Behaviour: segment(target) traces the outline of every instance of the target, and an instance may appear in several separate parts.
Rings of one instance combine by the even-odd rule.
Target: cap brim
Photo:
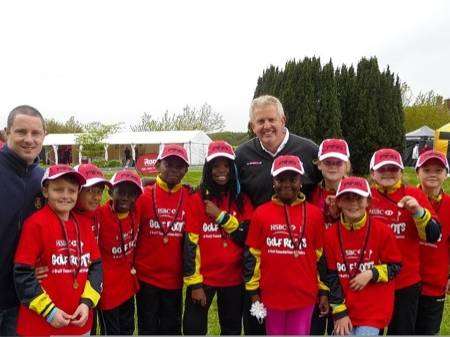
[[[319,159],[321,161],[328,158],[337,158],[342,160],[346,162],[350,161],[349,160],[348,156],[345,155],[341,153],[333,152],[332,152],[319,156],[318,160]]]
[[[55,180],[66,175],[69,176],[71,176],[76,179],[80,187],[81,188],[86,182],[86,180],[83,175],[75,171],[72,171],[68,172],[63,172],[56,174],[51,177],[45,177],[41,182],[41,188],[46,180]]]
[[[405,167],[401,164],[397,162],[393,161],[383,161],[373,166],[372,169],[373,170],[375,171],[384,166],[389,165],[393,165],[398,167],[403,170],[404,168]]]
[[[417,169],[421,167],[427,162],[431,160],[438,160],[449,172],[448,162],[446,161],[442,158],[438,156],[433,156],[426,159],[422,162],[419,162],[419,160],[416,162],[415,169]]]
[[[223,152],[219,153],[216,153],[206,157],[206,161],[209,162],[214,159],[218,157],[224,157],[230,159],[234,161],[235,160],[235,156],[231,154]]]
[[[114,183],[110,182],[112,188],[113,187],[114,187],[118,185],[118,184],[125,183],[131,183],[137,187],[140,191],[142,194],[144,191],[144,187],[143,189],[142,185],[137,184],[136,182],[132,180],[124,179],[125,180],[121,180]]]
[[[169,154],[165,156],[158,156],[157,161],[159,161],[167,158],[172,156],[177,157],[181,159],[189,166],[189,164],[188,160],[187,160],[183,157],[179,155],[175,154]]]
[[[337,197],[343,194],[348,193],[354,193],[364,197],[368,197],[371,196],[370,190],[367,192],[362,191],[358,189],[354,189],[350,188],[342,191],[338,191],[340,192],[336,194],[336,198]]]
[[[103,183],[109,187],[111,187],[112,186],[110,182],[110,181],[106,180],[108,179],[97,177],[99,178],[95,178],[87,179],[85,185],[84,183],[83,187],[89,187],[93,186],[97,184]]]
[[[275,177],[282,173],[283,172],[287,171],[291,171],[301,174],[299,175],[303,175],[304,173],[304,171],[298,169],[293,167],[284,167],[277,169],[272,172],[272,176]]]

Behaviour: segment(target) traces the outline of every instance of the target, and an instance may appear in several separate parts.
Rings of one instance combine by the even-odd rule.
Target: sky
[[[226,131],[245,131],[248,123],[248,110],[258,78],[270,64],[282,67],[289,60],[317,56],[325,63],[331,58],[335,66],[355,64],[363,57],[376,56],[382,69],[387,66],[411,87],[414,94],[431,90],[450,99],[450,1],[381,0],[377,1],[290,1],[286,0],[170,1],[118,1],[114,0],[36,1],[0,1],[0,126],[5,127],[7,115],[16,105],[29,104],[38,109],[45,117],[65,121],[71,116],[82,122],[122,123],[125,129],[138,123],[144,111],[157,118],[166,111],[180,113],[184,105],[199,106],[206,102],[224,117]]]

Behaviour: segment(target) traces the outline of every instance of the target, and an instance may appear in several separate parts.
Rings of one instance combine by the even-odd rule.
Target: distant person
[[[417,161],[419,157],[419,144],[417,141],[413,148],[412,153],[413,165],[415,166]]]
[[[0,151],[0,173],[2,185],[0,192],[0,263],[1,267],[0,272],[0,335],[16,335],[16,321],[19,303],[14,287],[13,276],[13,259],[18,241],[21,228],[25,219],[38,208],[42,207],[41,182],[44,172],[38,165],[38,156],[41,151],[45,135],[45,122],[40,112],[31,106],[24,105],[14,108],[8,115],[6,131],[7,141]]]

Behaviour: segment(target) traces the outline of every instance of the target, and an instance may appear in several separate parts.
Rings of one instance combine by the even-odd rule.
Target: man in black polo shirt
[[[236,151],[236,163],[243,192],[248,193],[254,208],[270,200],[274,193],[272,183],[271,171],[272,163],[278,155],[296,155],[300,157],[304,166],[305,174],[302,178],[302,190],[307,196],[321,179],[321,174],[313,162],[317,157],[318,147],[313,141],[290,133],[285,125],[286,119],[281,102],[275,97],[268,95],[264,95],[254,99],[251,104],[250,111],[250,125],[256,137],[239,146]],[[244,303],[244,334],[249,335],[265,335],[265,327],[249,314],[251,302],[247,297]]]

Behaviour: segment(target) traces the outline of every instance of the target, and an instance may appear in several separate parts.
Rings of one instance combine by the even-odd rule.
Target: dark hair
[[[212,175],[212,169],[214,162],[219,158],[215,158],[209,162],[205,162],[203,170],[202,177],[198,190],[200,191],[202,199],[207,200],[211,199],[211,197],[217,199],[220,203],[222,200],[222,191],[228,192],[229,198],[229,205],[236,203],[237,208],[240,213],[243,211],[243,200],[241,195],[238,190],[238,181],[236,172],[237,172],[235,165],[233,161],[225,157],[229,165],[229,179],[227,183],[224,188],[220,186],[213,180]]]
[[[22,105],[13,109],[9,114],[7,120],[7,129],[9,130],[12,126],[17,115],[24,115],[41,118],[41,120],[44,131],[46,130],[45,120],[44,119],[40,112],[36,109],[28,105]]]

